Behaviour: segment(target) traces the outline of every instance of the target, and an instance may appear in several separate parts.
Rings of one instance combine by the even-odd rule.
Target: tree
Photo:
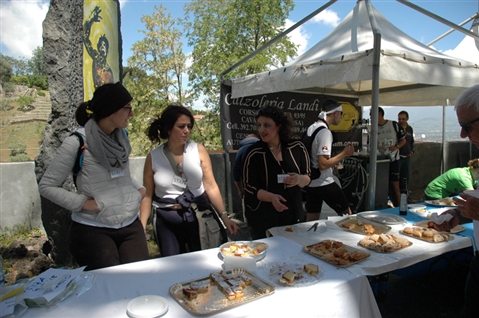
[[[22,59],[16,59],[12,57],[3,55],[4,54],[0,54],[0,59],[7,61],[11,66],[13,71],[13,75],[17,76],[26,75],[27,73],[27,64],[28,64],[27,60],[20,58]]]
[[[169,103],[180,103],[186,106],[191,105],[193,96],[183,85],[183,76],[186,71],[186,57],[182,51],[181,32],[178,27],[178,21],[174,19],[167,13],[165,8],[161,6],[155,7],[156,11],[150,16],[145,15],[141,19],[146,29],[140,31],[146,36],[141,40],[134,43],[132,48],[133,54],[128,60],[129,67],[124,78],[124,83],[134,97],[134,106],[135,116],[130,121],[129,131],[132,142],[134,155],[145,155],[152,147],[147,138],[145,133],[152,119],[159,114]]]
[[[1,57],[0,55],[0,83],[2,84],[8,82],[10,82],[9,81],[13,74],[12,66],[11,65],[7,60],[3,58],[3,54]]]
[[[28,70],[30,74],[35,76],[46,77],[46,70],[45,59],[43,53],[43,47],[39,46],[32,51],[32,58],[27,62],[28,64]]]
[[[231,66],[275,37],[285,29],[285,21],[294,6],[293,0],[195,0],[186,4],[185,9],[188,22],[186,21],[188,44],[193,47],[192,58],[192,64],[188,71],[189,79],[196,94],[206,94],[205,106],[218,112],[219,108],[220,74]],[[294,45],[287,37],[283,37],[273,45],[228,74],[231,78],[264,71],[273,66],[278,67],[283,65],[297,53]]]

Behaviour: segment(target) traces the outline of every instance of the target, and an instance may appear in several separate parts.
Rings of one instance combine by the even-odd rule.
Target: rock
[[[51,267],[56,267],[55,263],[52,259],[42,252],[42,247],[46,244],[47,240],[46,235],[35,235],[27,240],[23,239],[18,239],[14,241],[7,247],[2,247],[0,251],[5,260],[5,264],[12,264],[5,268],[5,276],[6,284],[9,285],[14,283],[20,279],[30,278],[36,276]]]
[[[52,107],[52,111],[49,117],[44,130],[40,153],[35,159],[35,170],[37,182],[39,182],[55,153],[65,137],[77,126],[73,115],[77,106],[84,101],[83,92],[83,0],[73,0],[69,1],[51,0],[48,13],[43,23],[43,48]],[[57,264],[68,267],[76,265],[69,251],[67,243],[67,234],[71,221],[71,212],[58,206],[45,198],[41,197],[42,213],[42,220],[43,226],[53,246],[49,252]],[[67,190],[73,190],[73,183],[70,177],[64,185]]]

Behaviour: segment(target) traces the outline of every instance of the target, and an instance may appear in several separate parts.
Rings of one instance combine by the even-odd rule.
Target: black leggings
[[[106,267],[149,259],[149,254],[145,234],[141,223],[138,218],[131,225],[118,229],[106,228],[84,225],[73,221],[69,233],[69,249],[79,266],[87,266],[85,270],[91,270]]]
[[[155,212],[156,214],[156,231],[161,254],[163,256],[169,256],[189,252],[201,250],[201,246],[199,232],[199,226],[198,221],[194,212],[188,210],[188,217],[184,216],[182,211],[163,209],[157,208]]]

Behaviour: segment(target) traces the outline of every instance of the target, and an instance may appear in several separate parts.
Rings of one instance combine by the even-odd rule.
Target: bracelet
[[[221,216],[222,216],[228,213],[226,212],[228,211],[225,211],[218,214]]]

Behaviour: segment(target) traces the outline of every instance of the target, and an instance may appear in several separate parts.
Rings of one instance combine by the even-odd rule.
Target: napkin
[[[241,268],[245,269],[249,272],[252,273],[256,273],[256,260],[250,257],[240,257],[224,255],[224,270],[234,269],[237,268]]]
[[[437,215],[439,214],[435,212],[431,214],[430,220],[436,224],[440,225],[441,224],[445,222],[447,222],[451,220],[453,216],[450,214],[445,214]]]

